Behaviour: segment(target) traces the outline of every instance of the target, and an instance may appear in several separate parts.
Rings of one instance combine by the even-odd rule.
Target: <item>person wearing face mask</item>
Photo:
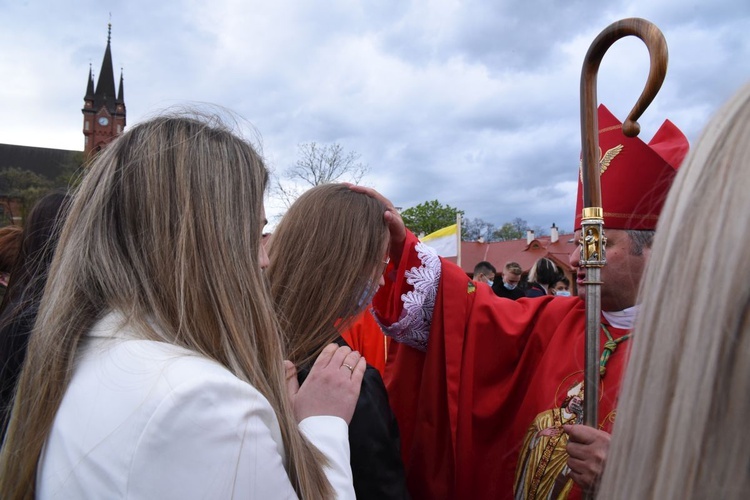
[[[525,297],[525,293],[518,285],[521,280],[521,276],[523,271],[520,265],[516,262],[511,261],[506,263],[502,272],[502,280],[496,280],[492,286],[492,290],[497,296],[514,300]]]
[[[348,330],[370,306],[371,300],[380,286],[384,284],[384,273],[388,267],[389,232],[383,217],[385,205],[366,195],[352,191],[346,184],[326,184],[312,188],[299,197],[284,216],[268,242],[269,265],[266,272],[270,284],[271,296],[285,336],[285,355],[298,369],[300,383],[304,382],[319,352],[332,341],[344,346]],[[349,428],[349,438],[354,487],[358,499],[408,499],[404,467],[401,459],[399,430],[390,407],[385,385],[379,371],[369,363],[369,355],[360,393]]]
[[[551,295],[562,297],[567,297],[572,295],[569,290],[570,282],[565,276],[561,276],[549,289]]]
[[[496,273],[496,270],[492,264],[486,261],[481,261],[475,265],[473,273],[473,280],[481,283],[485,283],[491,287],[493,286]]]

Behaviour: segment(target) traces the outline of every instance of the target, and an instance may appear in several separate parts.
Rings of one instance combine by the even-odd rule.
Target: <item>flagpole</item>
[[[461,214],[459,211],[456,215],[457,231],[457,265],[461,268],[461,225],[462,219]]]

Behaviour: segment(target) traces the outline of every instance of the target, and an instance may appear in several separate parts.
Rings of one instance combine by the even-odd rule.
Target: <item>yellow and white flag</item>
[[[438,254],[443,257],[453,257],[458,256],[459,238],[458,224],[452,224],[454,225],[447,226],[421,238],[421,241],[436,250]]]

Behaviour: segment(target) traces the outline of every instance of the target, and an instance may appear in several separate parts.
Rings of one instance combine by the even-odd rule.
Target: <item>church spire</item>
[[[115,102],[116,96],[110,41],[111,43],[111,22],[108,25],[108,33],[107,44],[94,96],[95,98],[94,107],[98,108],[105,105],[112,114],[115,110]]]
[[[94,96],[94,84],[92,66],[90,62],[86,94],[84,98],[86,100],[93,100]]]
[[[124,85],[123,74],[123,70],[121,67],[121,70],[119,86],[116,103],[120,104],[124,103]]]
[[[83,116],[84,152],[87,157],[97,153],[119,134],[123,132],[126,125],[126,108],[124,100],[124,79],[122,67],[119,84],[119,92],[115,92],[115,80],[112,61],[111,44],[111,21],[108,25],[107,43],[100,71],[96,85],[94,85],[94,73],[90,63],[86,94],[84,98]]]

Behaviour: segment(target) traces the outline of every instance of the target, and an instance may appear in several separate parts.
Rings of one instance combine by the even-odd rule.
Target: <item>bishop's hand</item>
[[[400,260],[406,236],[406,229],[401,216],[391,201],[374,189],[362,186],[348,184],[350,189],[357,192],[365,194],[379,201],[385,205],[384,219],[388,226],[390,233],[390,250],[389,252],[391,261],[397,266]]]
[[[584,425],[564,425],[563,429],[570,436],[566,449],[569,456],[567,464],[571,471],[570,476],[585,492],[593,492],[598,484],[604,469],[609,449],[611,436],[607,432]]]

